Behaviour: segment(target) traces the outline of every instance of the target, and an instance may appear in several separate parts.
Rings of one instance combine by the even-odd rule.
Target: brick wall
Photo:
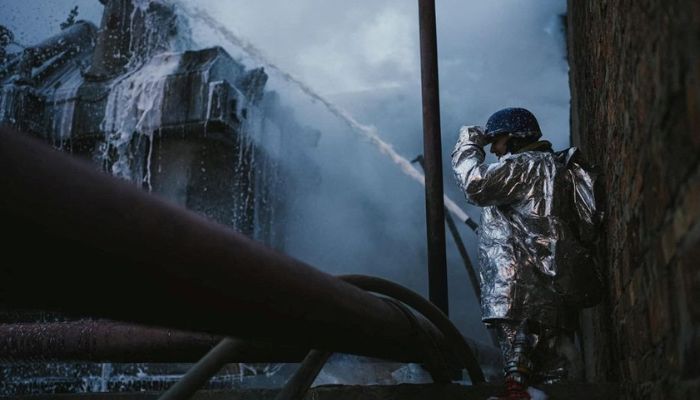
[[[587,377],[594,381],[621,381],[628,398],[657,399],[700,399],[700,19],[700,0],[655,0],[599,1],[569,0],[568,14],[572,139],[602,171],[603,205],[606,215],[603,248],[606,260],[604,273],[609,284],[605,303],[585,312],[582,318]]]

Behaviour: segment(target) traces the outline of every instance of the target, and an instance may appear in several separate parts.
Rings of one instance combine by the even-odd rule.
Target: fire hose
[[[458,354],[461,366],[466,369],[473,382],[478,384],[484,382],[483,374],[471,350],[461,334],[441,310],[418,294],[396,283],[381,278],[362,275],[343,275],[338,278],[366,291],[384,296],[391,301],[398,301],[410,307],[421,314],[444,334],[453,350]],[[226,364],[232,353],[238,351],[245,343],[227,337],[208,353],[174,385],[160,397],[160,400],[184,400],[189,398]],[[298,400],[302,398],[330,356],[331,352],[318,350],[310,350],[297,372],[290,379],[275,400]],[[449,381],[450,371],[440,371],[430,370],[434,380],[444,382]]]

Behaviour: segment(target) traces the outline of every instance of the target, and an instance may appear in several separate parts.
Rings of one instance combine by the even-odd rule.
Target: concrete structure
[[[64,29],[60,34],[9,58],[0,68],[0,123],[40,136],[58,148],[92,160],[108,171],[268,244],[280,247],[281,240],[273,227],[273,212],[285,187],[279,185],[279,170],[274,159],[283,141],[281,131],[255,130],[255,123],[265,117],[259,109],[267,77],[262,68],[247,70],[219,47],[193,51],[178,51],[183,34],[173,7],[160,1],[104,0],[105,10],[100,29],[87,22],[79,21]]]

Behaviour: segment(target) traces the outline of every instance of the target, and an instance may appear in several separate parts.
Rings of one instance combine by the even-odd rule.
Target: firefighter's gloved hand
[[[460,129],[460,141],[467,140],[472,143],[478,146],[483,147],[489,144],[489,140],[484,133],[484,128],[480,126],[465,126]]]

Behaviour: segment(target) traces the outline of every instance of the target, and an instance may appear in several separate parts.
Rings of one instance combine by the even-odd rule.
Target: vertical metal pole
[[[458,250],[462,258],[473,289],[477,299],[477,301],[480,301],[481,295],[479,280],[475,269],[470,259],[467,251],[461,238],[461,236],[454,220],[446,208],[445,210],[445,221],[452,235]],[[418,163],[425,172],[425,160],[423,155],[418,155],[411,163]],[[471,220],[469,220],[472,224],[477,225]]]
[[[467,251],[461,238],[461,236],[454,220],[446,208],[445,211],[445,220],[454,240],[458,250],[462,258],[472,286],[478,302],[481,300],[481,292],[479,280],[477,273],[470,259]],[[499,343],[495,335],[494,330],[490,329],[488,331],[493,345],[497,348],[499,347]],[[423,155],[419,155],[411,162],[413,163],[418,162],[425,172],[425,163]],[[479,226],[470,219],[465,222],[475,231]]]
[[[429,282],[429,299],[446,314],[448,314],[448,297],[445,244],[443,186],[441,151],[441,144],[437,50],[435,7],[435,0],[418,0],[419,16],[423,121],[424,141],[426,207],[427,227]]]

